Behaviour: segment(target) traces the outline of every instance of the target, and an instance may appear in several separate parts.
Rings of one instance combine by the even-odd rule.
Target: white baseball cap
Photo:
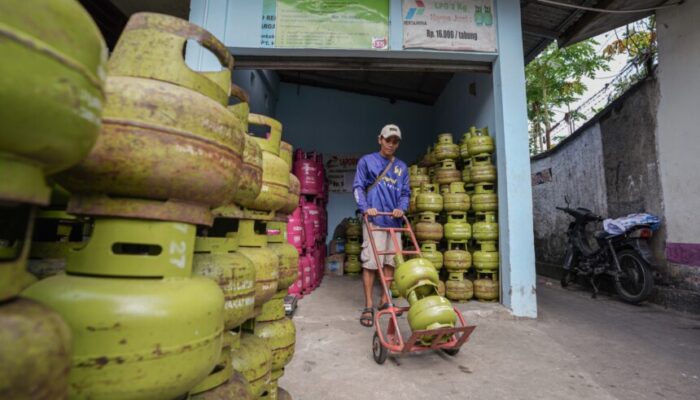
[[[382,128],[380,135],[380,137],[387,139],[393,136],[397,136],[400,140],[402,138],[401,136],[401,132],[398,126],[397,126],[393,124],[388,124]]]

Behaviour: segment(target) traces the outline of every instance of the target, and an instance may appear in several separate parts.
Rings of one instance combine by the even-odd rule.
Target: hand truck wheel
[[[459,353],[460,349],[461,348],[452,348],[450,349],[441,349],[444,353],[448,355],[453,357],[457,355]]]
[[[381,365],[386,361],[388,354],[388,349],[382,345],[381,341],[380,341],[378,333],[375,331],[373,338],[372,345],[372,351],[375,362]]]

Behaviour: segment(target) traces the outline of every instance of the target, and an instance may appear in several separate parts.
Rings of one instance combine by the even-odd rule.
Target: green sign
[[[276,9],[274,46],[278,48],[364,49],[388,50],[389,18],[389,0],[277,0]]]

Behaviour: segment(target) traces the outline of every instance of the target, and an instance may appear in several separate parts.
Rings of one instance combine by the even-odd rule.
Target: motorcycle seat
[[[596,239],[607,239],[613,237],[618,235],[611,234],[603,230],[601,230],[595,232],[594,235]]]

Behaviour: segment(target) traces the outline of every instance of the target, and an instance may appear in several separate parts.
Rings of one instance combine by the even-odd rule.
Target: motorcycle
[[[565,288],[579,277],[587,277],[593,289],[593,299],[599,291],[598,281],[601,276],[608,276],[612,278],[616,292],[624,301],[634,304],[640,303],[648,298],[653,289],[654,284],[651,266],[654,262],[648,243],[653,234],[652,226],[643,224],[630,227],[620,234],[610,234],[604,231],[598,231],[593,234],[598,247],[590,247],[586,229],[589,223],[603,221],[602,217],[585,208],[570,208],[567,201],[567,207],[555,207],[574,218],[569,225],[567,233],[567,248],[565,253],[563,265],[564,273],[561,279],[561,286]]]

